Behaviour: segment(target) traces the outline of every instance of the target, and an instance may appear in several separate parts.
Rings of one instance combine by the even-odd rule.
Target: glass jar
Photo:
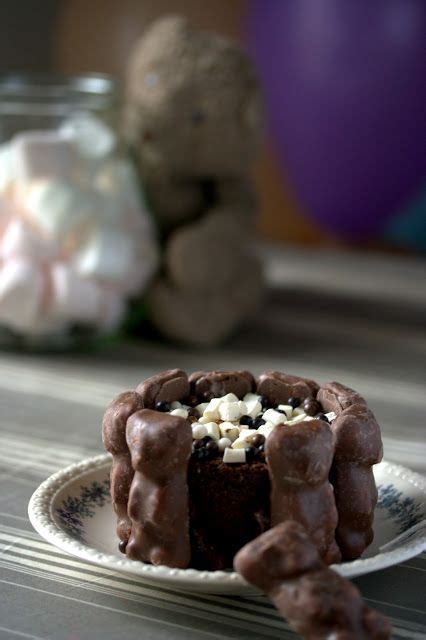
[[[119,136],[119,97],[116,85],[107,75],[91,75],[74,77],[19,75],[0,76],[0,338],[3,345],[34,347],[71,346],[90,337],[116,332],[124,317],[128,300],[142,294],[157,265],[158,257],[155,234],[134,169]]]

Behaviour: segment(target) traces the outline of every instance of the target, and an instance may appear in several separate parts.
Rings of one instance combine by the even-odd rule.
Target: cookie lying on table
[[[103,438],[106,449],[112,454],[111,491],[121,551],[134,559],[181,568],[191,567],[210,570],[231,568],[235,554],[248,542],[283,521],[292,520],[302,524],[326,564],[359,557],[373,539],[372,524],[377,495],[372,466],[381,460],[382,446],[379,426],[364,400],[358,393],[336,382],[319,385],[313,380],[279,372],[266,372],[257,379],[248,371],[197,371],[188,376],[183,370],[173,369],[158,374],[140,383],[135,391],[121,393],[107,409],[103,422]],[[174,540],[185,540],[185,546],[176,556]],[[174,522],[172,510],[178,504],[179,517]],[[159,551],[157,542],[163,538],[167,541]],[[172,483],[180,487],[174,498]]]
[[[239,551],[234,560],[235,570],[251,584],[263,591],[287,620],[293,629],[307,640],[385,640],[390,638],[391,626],[385,617],[365,605],[357,588],[350,582],[326,566],[304,528],[296,522],[290,520],[276,526],[249,543]]]

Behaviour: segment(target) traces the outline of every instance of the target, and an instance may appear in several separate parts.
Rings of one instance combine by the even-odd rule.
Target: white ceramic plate
[[[78,557],[110,569],[138,575],[149,582],[166,583],[170,586],[198,592],[249,595],[256,593],[236,573],[219,571],[211,572],[205,571],[172,569],[162,566],[157,567],[128,559],[118,551],[115,533],[115,516],[110,502],[109,485],[110,456],[106,454],[85,460],[61,470],[43,482],[33,495],[29,504],[29,517],[34,527],[41,536],[56,546]],[[388,567],[415,556],[426,549],[426,479],[403,467],[383,461],[375,467],[375,476],[379,491],[379,499],[375,515],[375,540],[361,559],[333,566],[337,571],[346,577],[353,577]]]

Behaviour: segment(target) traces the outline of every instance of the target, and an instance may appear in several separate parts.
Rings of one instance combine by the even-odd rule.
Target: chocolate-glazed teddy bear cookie
[[[292,628],[307,640],[389,640],[391,633],[391,626],[386,618],[364,604],[357,588],[351,583],[326,566],[322,560],[303,527],[294,521],[289,521],[276,526],[249,543],[239,551],[234,560],[234,567],[248,582],[265,592],[280,612],[288,621]]]
[[[169,16],[154,23],[135,46],[128,66],[124,127],[127,138],[135,154],[147,199],[161,228],[164,245],[163,271],[152,287],[148,301],[151,320],[162,333],[173,339],[195,344],[212,344],[225,337],[256,308],[263,288],[261,265],[249,246],[254,233],[253,218],[256,202],[249,178],[249,169],[258,149],[262,130],[262,114],[259,91],[252,64],[244,52],[235,44],[217,35],[196,29],[185,18]]]

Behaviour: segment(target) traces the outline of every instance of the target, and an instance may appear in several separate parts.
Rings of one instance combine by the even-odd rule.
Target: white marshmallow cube
[[[228,393],[220,398],[221,401],[224,402],[228,403],[231,402],[236,402],[239,400],[237,396],[236,395],[232,393]]]
[[[209,403],[207,402],[205,403],[201,403],[197,405],[196,405],[195,409],[196,409],[200,416],[202,416]]]
[[[40,227],[49,239],[62,240],[69,232],[88,220],[96,209],[96,199],[93,193],[80,190],[76,185],[62,181],[42,181],[35,184],[27,191],[25,199],[26,211],[33,223]]]
[[[101,293],[100,309],[98,313],[97,325],[99,329],[105,332],[110,332],[116,330],[121,324],[123,322],[126,311],[126,302],[123,296],[115,291],[111,290],[103,290]]]
[[[18,217],[10,221],[4,233],[0,246],[0,256],[3,261],[13,257],[33,258],[38,261],[43,261],[51,259],[55,255],[55,250],[51,243],[47,242],[43,237],[35,232],[28,223]]]
[[[299,416],[306,413],[302,407],[298,407],[294,409],[293,408],[292,416],[295,417]]]
[[[252,419],[256,418],[261,411],[262,407],[261,403],[255,397],[254,399],[250,399],[246,400],[245,398],[244,402],[246,406],[246,415],[250,416]]]
[[[66,264],[59,263],[53,265],[51,272],[52,288],[52,292],[51,311],[54,316],[64,320],[91,324],[96,323],[102,304],[102,293],[97,284],[89,280],[82,278],[77,274]]]
[[[220,432],[222,436],[230,439],[232,443],[239,435],[240,431],[239,427],[235,425],[231,422],[225,422],[220,423],[219,426]]]
[[[188,417],[188,412],[186,409],[180,408],[178,408],[171,411],[170,410],[170,415],[181,417],[185,419],[189,418]]]
[[[332,411],[325,414],[325,415],[329,421],[329,422],[333,421],[336,417],[336,413]]]
[[[247,429],[242,429],[238,437],[232,444],[232,448],[245,448],[250,445],[249,444],[248,439],[257,433],[257,431],[252,429],[253,430]]]
[[[192,426],[192,435],[193,439],[197,440],[201,439],[207,435],[207,430],[205,425],[198,423],[193,423]]]
[[[220,405],[218,409],[220,418],[225,421],[234,421],[239,420],[240,417],[246,413],[246,406],[244,402],[236,400],[238,401],[224,402]]]
[[[59,130],[60,135],[73,144],[80,155],[91,160],[98,160],[106,157],[112,152],[116,144],[116,137],[113,131],[103,122],[91,114],[82,112],[71,117],[63,122]]]
[[[129,272],[134,261],[134,240],[130,235],[117,231],[105,229],[99,229],[92,234],[83,250],[76,257],[74,263],[76,271],[82,276],[87,277],[98,278],[102,280],[117,283],[124,280]]]
[[[139,184],[139,178],[134,167],[131,162],[123,159],[114,159],[103,165],[95,179],[94,183],[95,187],[112,199],[116,200],[120,214],[122,214],[122,208],[127,207],[133,210],[144,209],[146,208],[143,201],[143,196]],[[122,221],[118,220],[119,224]]]
[[[301,422],[306,421],[308,417],[305,413],[304,413],[297,415],[287,422],[286,425],[292,425],[297,424]]]
[[[270,422],[266,422],[266,423],[260,426],[257,430],[257,432],[263,435],[267,438],[273,430],[274,429],[276,425]]]
[[[231,447],[232,442],[231,441],[229,438],[223,437],[224,438],[220,438],[217,444],[220,452],[223,452],[226,448]]]
[[[17,258],[6,261],[0,270],[0,323],[14,330],[30,332],[36,330],[41,311],[42,298],[45,284],[43,274],[36,264],[26,259]]]
[[[266,410],[263,415],[263,419],[268,422],[268,421],[275,425],[282,424],[287,421],[287,418],[286,414],[281,413],[275,410],[275,409],[269,408],[271,409]]]
[[[13,159],[11,149],[9,144],[0,145],[0,194],[5,193],[13,179],[14,175],[13,164]]]
[[[208,404],[203,413],[203,417],[207,418],[211,421],[216,421],[220,418],[219,409],[222,403],[222,398],[213,398]]]
[[[204,425],[207,431],[207,435],[211,437],[215,440],[219,440],[220,438],[220,430],[218,424],[214,422],[209,422]]]
[[[278,409],[284,411],[287,417],[287,419],[290,419],[293,413],[293,409],[291,405],[280,404],[279,406],[278,404]]]
[[[246,454],[244,449],[239,449],[227,448],[224,450],[223,463],[242,463],[246,462]]]
[[[170,403],[170,406],[172,410],[182,408],[183,405],[178,401],[174,401]]]
[[[77,157],[73,145],[57,132],[53,131],[31,131],[17,134],[11,142],[13,156],[15,176],[18,181],[26,183],[40,178],[51,179],[72,179],[77,168]]]

